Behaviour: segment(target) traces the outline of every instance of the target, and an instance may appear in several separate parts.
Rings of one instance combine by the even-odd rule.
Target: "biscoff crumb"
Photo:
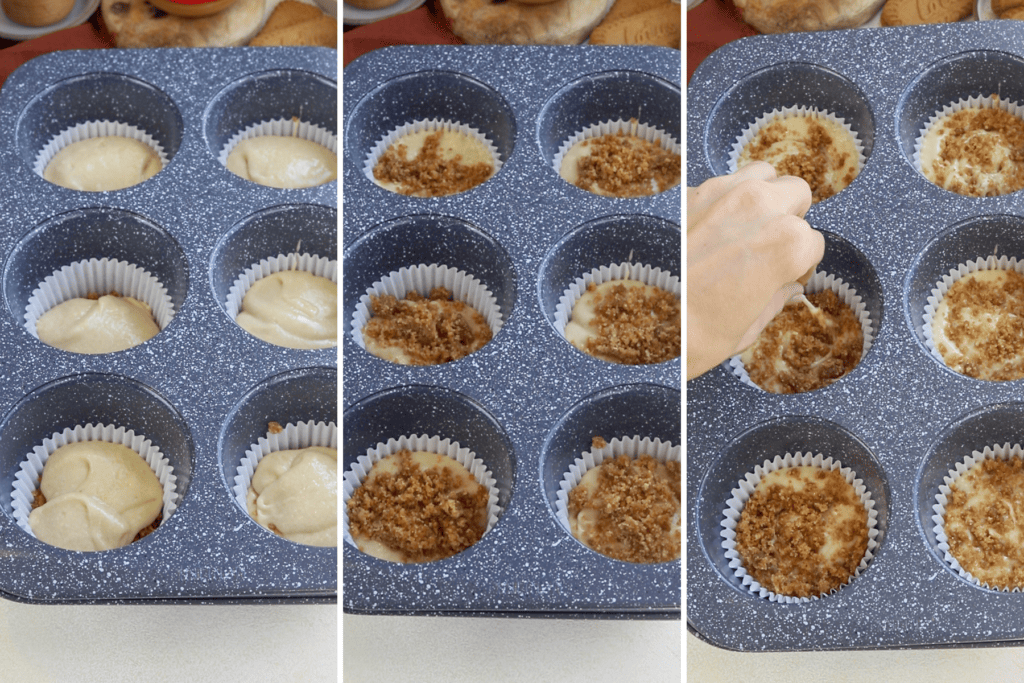
[[[592,487],[578,485],[569,492],[568,511],[573,520],[586,511],[595,519],[582,540],[593,550],[618,560],[641,563],[670,561],[681,556],[681,532],[672,525],[678,523],[681,507],[681,476],[680,463],[675,461],[660,462],[649,455],[642,454],[636,460],[624,455],[604,460],[596,469],[597,483]]]
[[[611,362],[631,365],[661,363],[681,355],[681,301],[669,292],[653,286],[626,286],[620,282],[610,281],[601,288],[591,282],[587,291],[597,293],[594,303],[594,316],[588,327],[593,334],[584,342],[582,350],[589,354]]]
[[[1012,457],[1008,459],[988,458],[975,465],[950,485],[951,491],[947,501],[944,523],[950,553],[967,572],[991,586],[1005,589],[1024,588],[1024,544],[1020,543],[1024,535],[1024,463],[1020,457]]]
[[[451,556],[476,543],[484,534],[489,493],[485,486],[477,484],[472,491],[462,490],[463,484],[450,470],[440,467],[421,468],[413,459],[410,450],[400,450],[392,456],[398,459],[398,469],[394,474],[384,473],[366,480],[353,493],[347,504],[350,534],[376,541],[401,554],[404,562],[427,562]]]
[[[459,359],[483,347],[492,338],[492,332],[483,315],[464,302],[451,300],[451,292],[443,287],[435,287],[426,299],[416,291],[410,291],[402,301],[391,295],[371,296],[370,301],[373,316],[364,327],[362,332],[367,348],[372,353],[390,349],[402,351],[411,365],[431,365],[444,363]]]
[[[157,529],[162,521],[162,509],[153,521],[148,525],[139,531],[132,542],[138,541],[151,533]],[[32,510],[42,506],[48,501],[39,488],[36,488],[33,492],[33,499],[31,505]]]
[[[942,304],[948,311],[943,332],[954,348],[949,348],[944,341],[936,341],[936,348],[948,366],[960,373],[979,379],[1002,381],[1024,378],[1024,276],[1014,270],[1005,270],[1000,282],[983,281],[976,277],[964,277],[953,284],[943,298]]]
[[[662,192],[681,182],[681,156],[664,149],[657,144],[621,131],[592,138],[578,144],[591,149],[590,155],[581,157],[577,162],[577,179],[574,184],[584,190],[592,191],[596,188],[600,189],[604,194],[622,198],[644,196]]]
[[[983,107],[963,109],[944,118],[937,124],[939,132],[944,135],[934,164],[926,169],[934,183],[964,196],[993,196],[1013,192],[1024,188],[1024,120],[1001,109]]]
[[[607,444],[606,440],[600,435],[596,435],[592,437],[592,449],[599,449],[604,448]]]
[[[803,479],[805,486],[801,491],[776,481],[768,484],[763,478],[744,506],[736,528],[735,547],[748,574],[764,587],[782,596],[812,597],[824,594],[843,585],[851,578],[864,557],[868,544],[867,511],[854,490],[837,469],[790,467],[779,471],[779,477]],[[806,469],[816,470],[810,477],[803,476]]]
[[[406,158],[407,146],[399,142],[388,148],[379,158],[373,172],[375,179],[382,183],[395,183],[400,194],[427,197],[445,196],[465,191],[482,183],[494,173],[494,163],[484,162],[463,165],[461,154],[445,160],[440,153],[441,138],[444,131],[438,130],[427,136],[423,146],[412,160]]]
[[[804,179],[812,189],[812,203],[817,203],[834,195],[851,183],[857,175],[857,164],[853,163],[852,153],[842,149],[826,126],[816,119],[807,117],[808,130],[805,136],[795,137],[795,133],[787,128],[783,120],[776,120],[762,128],[743,151],[752,160],[770,161],[779,176],[793,175]],[[795,140],[803,152],[788,154],[780,159],[773,159],[768,156],[769,149],[787,139]],[[846,170],[839,178],[831,178],[833,174],[842,171],[845,166]]]
[[[827,289],[820,292],[806,295],[808,300],[820,310],[817,314],[802,302],[790,302],[770,322],[741,358],[750,380],[767,391],[774,393],[796,393],[810,391],[827,386],[852,370],[859,362],[863,349],[863,328],[851,308],[838,298],[834,291]]]
[[[277,434],[285,430],[278,422],[274,421],[270,421],[268,424],[268,434]]]

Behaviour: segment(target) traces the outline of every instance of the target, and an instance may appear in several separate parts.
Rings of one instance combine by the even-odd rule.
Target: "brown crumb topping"
[[[659,461],[646,454],[633,459],[625,454],[612,459],[606,459],[597,468],[597,485],[589,489],[579,484],[569,492],[568,512],[573,519],[586,510],[596,512],[596,521],[585,540],[586,544],[596,551],[618,560],[641,563],[670,561],[681,556],[681,535],[678,527],[673,531],[673,520],[678,521],[681,508],[681,471],[679,462],[667,461],[659,474]]]
[[[280,433],[285,430],[278,422],[274,421],[270,421],[268,424],[268,434],[276,434]]]
[[[148,535],[157,529],[162,521],[162,509],[153,521],[147,526],[140,530],[132,542],[135,542]],[[31,509],[33,510],[47,503],[46,498],[38,487],[33,492],[33,500],[31,504]]]
[[[957,351],[950,350],[944,342],[936,340],[936,348],[952,369],[974,378],[996,381],[1014,380],[1024,378],[1024,276],[1012,270],[1006,270],[999,282],[982,281],[975,277],[964,277],[954,283],[943,299],[948,312],[943,332]]]
[[[965,196],[992,196],[1016,191],[1024,187],[1024,120],[1003,110],[985,107],[958,111],[943,119],[939,129],[944,135],[939,148],[936,162],[931,169],[935,183],[949,190]]]
[[[374,540],[404,555],[406,562],[425,562],[449,557],[476,543],[486,530],[485,510],[488,503],[488,490],[479,484],[472,491],[458,490],[464,485],[450,470],[440,467],[422,468],[412,460],[410,451],[402,450],[394,455],[399,459],[399,468],[396,474],[385,473],[367,480],[354,491],[348,502],[349,525],[351,534]]]
[[[764,587],[780,595],[799,597],[814,597],[838,588],[849,580],[865,555],[868,543],[867,512],[852,487],[837,470],[816,469],[803,491],[776,483],[766,485],[763,479],[745,505],[736,528],[736,549],[747,572]],[[803,468],[794,467],[781,470],[783,477],[801,478]]]
[[[770,158],[769,152],[772,147],[787,139],[794,137],[795,133],[787,128],[781,120],[772,122],[760,130],[744,151],[753,160],[771,161],[779,176],[790,175],[800,177],[808,183],[812,191],[812,203],[816,203],[834,195],[851,183],[857,175],[857,164],[851,164],[850,153],[842,151],[829,130],[815,118],[807,118],[808,131],[805,137],[799,138],[801,153],[789,154],[778,160]],[[848,165],[851,165],[842,176],[834,181],[830,177]]]
[[[950,552],[967,572],[991,586],[1009,589],[1024,587],[1024,466],[1020,457],[1006,459],[988,458],[977,464],[951,484],[944,522]]]
[[[852,370],[859,361],[863,350],[863,329],[853,311],[831,290],[805,295],[820,310],[817,314],[802,302],[791,302],[768,324],[742,359],[750,379],[761,388],[774,393],[796,393],[810,391],[827,386]]]
[[[590,155],[582,157],[577,161],[577,186],[588,191],[598,188],[606,194],[618,197],[634,197],[650,195],[661,192],[680,183],[681,177],[681,156],[664,149],[655,143],[620,131],[619,133],[604,135],[589,139],[579,144],[590,148]]]
[[[586,341],[584,351],[592,355],[614,362],[630,365],[660,363],[681,355],[681,301],[669,292],[653,286],[633,287],[619,283],[602,289],[595,300],[594,309],[595,314],[590,324],[595,334]],[[593,283],[587,287],[590,293],[599,289]]]
[[[402,301],[391,295],[370,296],[373,316],[364,327],[363,336],[368,346],[371,341],[379,347],[400,349],[408,356],[412,365],[431,365],[444,363],[459,359],[483,347],[492,337],[490,327],[480,313],[464,302],[451,300],[451,292],[443,287],[436,287],[430,292],[429,299],[412,290]]]
[[[407,159],[407,146],[399,141],[387,149],[379,158],[373,172],[378,182],[396,184],[400,194],[427,197],[445,196],[465,191],[482,183],[492,175],[494,168],[490,161],[463,165],[461,154],[445,160],[439,151],[443,131],[439,130],[427,136],[423,146],[412,160]]]

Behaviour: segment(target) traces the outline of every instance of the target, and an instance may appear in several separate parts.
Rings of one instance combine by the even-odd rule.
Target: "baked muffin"
[[[979,461],[951,483],[945,506],[943,528],[946,535],[950,554],[970,576],[991,587],[1005,590],[1024,589],[1024,518],[1024,461],[1018,455],[1006,459],[991,457]]]
[[[789,175],[801,177],[809,184],[812,191],[812,203],[816,203],[835,195],[850,184],[859,173],[861,160],[855,141],[849,130],[832,119],[812,112],[784,116],[777,116],[759,128],[750,140],[742,147],[737,162],[737,169],[758,160],[770,163],[780,176]]]
[[[623,364],[640,364],[661,363],[681,355],[681,300],[669,292],[637,280],[623,279],[606,281],[600,284],[591,284],[574,305],[564,332],[566,339],[581,351],[606,361]]]
[[[947,366],[959,373],[979,379],[1001,381],[1024,378],[1024,276],[1014,270],[996,269],[982,269],[966,275],[953,283],[936,307],[931,320],[932,345]]]
[[[977,197],[1002,195],[1024,188],[1024,119],[999,108],[976,106],[945,114],[928,127],[921,140],[919,155],[919,166],[924,176],[940,187],[961,195]]]
[[[806,295],[806,301],[791,301],[775,316],[758,336],[753,344],[739,356],[751,381],[767,392],[785,394],[812,391],[829,385],[851,371],[860,360],[864,345],[863,327],[851,308],[837,296],[831,288]]]
[[[650,455],[642,454],[635,459],[625,455],[606,459],[586,472],[577,486],[569,492],[567,509],[570,529],[574,537],[595,551],[617,560],[639,563],[666,562],[681,557],[681,470],[679,461],[659,461]],[[598,437],[594,440],[594,448],[604,447],[604,440]]]
[[[762,477],[742,509],[735,531],[735,548],[747,573],[763,587],[778,595],[805,598],[817,597],[839,588],[853,577],[868,549],[868,512],[853,487],[837,469],[798,465],[774,470]]]
[[[435,130],[426,129],[401,135],[378,158],[373,168],[373,181],[381,187],[400,194],[419,197],[438,197],[464,192],[484,182],[496,172],[494,155],[482,141],[458,130],[440,128]]]
[[[349,530],[353,540],[362,552],[391,562],[418,563],[443,559],[466,549],[478,541],[487,529],[489,514],[489,492],[460,462],[448,456],[430,452],[402,449],[374,463],[365,480],[353,492],[347,503]]]

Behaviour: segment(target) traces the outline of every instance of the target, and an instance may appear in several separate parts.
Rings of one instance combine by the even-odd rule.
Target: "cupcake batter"
[[[243,298],[241,309],[235,321],[249,333],[267,342],[287,348],[310,349],[329,348],[337,345],[337,285],[329,279],[304,271],[286,269],[255,281]]]
[[[314,187],[337,179],[337,156],[328,149],[316,142],[293,136],[283,136],[265,135],[242,140],[230,152],[226,161],[227,169],[236,175],[261,185],[287,189]]]
[[[307,545],[329,547],[337,547],[337,449],[321,447],[310,448],[284,450],[268,453],[259,461],[247,493],[247,509],[251,517],[264,527],[289,540]]]
[[[91,298],[75,298],[62,302],[42,315],[36,322],[36,331],[39,339],[48,345],[67,351],[85,354],[99,354],[115,352],[134,347],[157,335],[160,331],[148,304],[135,298],[109,294]]]
[[[150,146],[138,140],[117,136],[87,138],[70,144],[57,152],[44,169],[43,177],[50,182],[70,189],[94,192],[118,190],[140,183],[158,173],[162,168],[160,157]]]

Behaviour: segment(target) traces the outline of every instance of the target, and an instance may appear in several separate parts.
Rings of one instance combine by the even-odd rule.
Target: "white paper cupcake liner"
[[[360,455],[344,474],[342,508],[343,538],[351,544],[356,545],[350,533],[347,511],[347,504],[354,492],[365,480],[374,464],[388,456],[402,450],[430,452],[449,457],[455,460],[465,467],[479,484],[488,489],[488,520],[484,535],[493,528],[502,512],[498,499],[499,493],[496,481],[484,462],[471,450],[450,439],[442,439],[438,436],[416,435],[408,435],[389,439],[386,443],[378,442],[375,447],[367,449],[366,454]]]
[[[568,507],[569,494],[580,482],[589,470],[599,465],[607,459],[613,459],[621,455],[626,455],[635,460],[641,455],[648,455],[663,463],[671,461],[681,462],[681,446],[655,438],[632,436],[610,439],[605,446],[582,452],[569,467],[559,483],[559,489],[556,493],[556,517],[565,530],[571,534]]]
[[[626,120],[620,119],[608,120],[590,125],[574,133],[561,143],[552,160],[552,167],[556,173],[560,173],[563,157],[573,146],[582,141],[605,135],[628,134],[653,143],[674,154],[681,154],[681,145],[673,136],[659,128],[645,123],[639,123],[634,119]]]
[[[937,548],[943,555],[944,560],[963,578],[977,586],[1004,592],[1020,592],[1022,588],[1016,587],[1011,589],[997,586],[992,586],[980,580],[963,568],[955,557],[950,553],[948,539],[944,527],[946,508],[951,492],[951,486],[964,474],[973,467],[988,459],[1008,460],[1012,458],[1024,458],[1024,449],[1018,444],[1006,444],[987,446],[981,451],[974,451],[953,467],[943,479],[945,484],[940,485],[932,508],[935,513],[931,518],[935,525],[933,529],[936,538]]]
[[[166,167],[169,160],[164,149],[149,133],[135,126],[121,122],[106,120],[84,122],[71,127],[56,135],[38,152],[33,164],[33,170],[37,175],[42,176],[48,164],[59,151],[70,144],[87,139],[101,137],[124,137],[142,142],[154,150],[160,158],[162,167]]]
[[[920,154],[924,139],[931,127],[945,117],[965,109],[984,108],[1001,109],[1019,118],[1024,119],[1024,105],[1015,102],[992,96],[973,96],[966,99],[961,98],[957,101],[946,105],[940,110],[931,115],[928,120],[923,126],[914,142],[912,158],[913,164],[918,171],[922,173]]]
[[[836,276],[822,271],[815,273],[804,287],[804,293],[809,294],[817,293],[829,289],[836,293],[839,299],[852,309],[856,317],[861,323],[863,342],[861,360],[865,357],[873,344],[875,337],[875,322],[871,320],[869,312],[864,301],[854,288]],[[738,354],[729,359],[729,366],[734,375],[745,384],[761,391],[766,391],[752,381],[741,360],[742,354]]]
[[[373,316],[369,297],[389,294],[401,301],[409,292],[414,291],[427,298],[433,288],[442,286],[451,291],[453,300],[464,302],[483,316],[491,330],[493,339],[501,329],[504,321],[496,298],[482,282],[465,271],[436,263],[432,264],[420,264],[393,271],[373,284],[359,300],[352,318],[352,338],[360,348],[366,349],[362,333],[363,328]]]
[[[148,305],[158,326],[162,330],[170,323],[175,314],[173,302],[165,287],[151,274],[136,265],[114,259],[96,258],[73,263],[60,269],[49,276],[35,289],[30,297],[24,314],[25,326],[31,335],[38,338],[36,323],[42,315],[58,304],[73,298],[84,298],[91,294],[105,295],[113,292],[142,301]]]
[[[744,148],[757,134],[764,127],[777,119],[801,116],[830,120],[845,129],[852,137],[858,156],[857,174],[863,169],[865,162],[863,144],[857,133],[844,119],[826,110],[807,106],[801,105],[775,109],[758,117],[742,131],[733,144],[728,157],[728,173],[735,173],[738,169],[739,158]]]
[[[256,281],[276,273],[291,270],[303,271],[328,279],[337,285],[338,265],[336,260],[305,253],[293,252],[289,254],[280,254],[275,257],[263,259],[243,271],[235,280],[229,289],[225,303],[229,315],[234,321],[241,309],[243,298]]]
[[[29,515],[32,510],[33,494],[38,489],[44,466],[52,453],[62,446],[72,443],[91,441],[100,441],[124,445],[144,458],[157,477],[163,489],[162,525],[166,523],[180,503],[176,485],[177,479],[168,460],[154,444],[143,435],[136,435],[134,431],[108,425],[89,423],[53,433],[51,437],[45,439],[28,454],[16,473],[12,493],[12,513],[19,526],[34,537],[29,521]]]
[[[965,262],[951,269],[932,289],[924,309],[921,329],[925,345],[931,355],[944,365],[945,361],[935,347],[932,326],[935,313],[950,288],[959,280],[969,274],[982,270],[1012,270],[1024,276],[1024,260],[1018,261],[1016,257],[1011,257],[990,255]]]
[[[229,139],[222,148],[218,156],[218,161],[226,167],[228,157],[236,145],[243,140],[269,135],[287,137],[298,137],[321,145],[337,156],[337,136],[326,129],[317,125],[288,118],[282,118],[256,123],[238,132]]]
[[[373,171],[380,157],[392,144],[405,135],[425,131],[434,132],[440,130],[458,132],[478,141],[488,150],[492,158],[494,170],[491,177],[497,174],[503,164],[496,146],[487,136],[474,127],[450,119],[420,119],[415,121],[402,125],[384,135],[369,151],[363,163],[363,173],[372,182],[376,183]]]
[[[308,421],[286,424],[280,432],[267,434],[249,447],[238,465],[231,490],[235,500],[248,516],[247,493],[254,473],[261,459],[272,452],[319,447],[337,449],[337,428],[334,422],[329,423]]]
[[[785,456],[778,456],[757,466],[740,481],[727,502],[721,523],[722,546],[729,561],[728,565],[734,574],[749,591],[772,602],[793,603],[807,602],[826,596],[800,597],[780,595],[764,587],[751,577],[744,568],[735,544],[736,530],[744,507],[763,477],[779,469],[801,466],[813,466],[828,470],[837,470],[854,489],[867,511],[868,542],[865,554],[852,576],[838,588],[832,589],[829,594],[833,594],[861,574],[873,558],[878,548],[880,540],[880,531],[877,526],[877,511],[870,492],[852,469],[842,466],[840,461],[824,455],[798,452],[794,454],[786,452]]]

